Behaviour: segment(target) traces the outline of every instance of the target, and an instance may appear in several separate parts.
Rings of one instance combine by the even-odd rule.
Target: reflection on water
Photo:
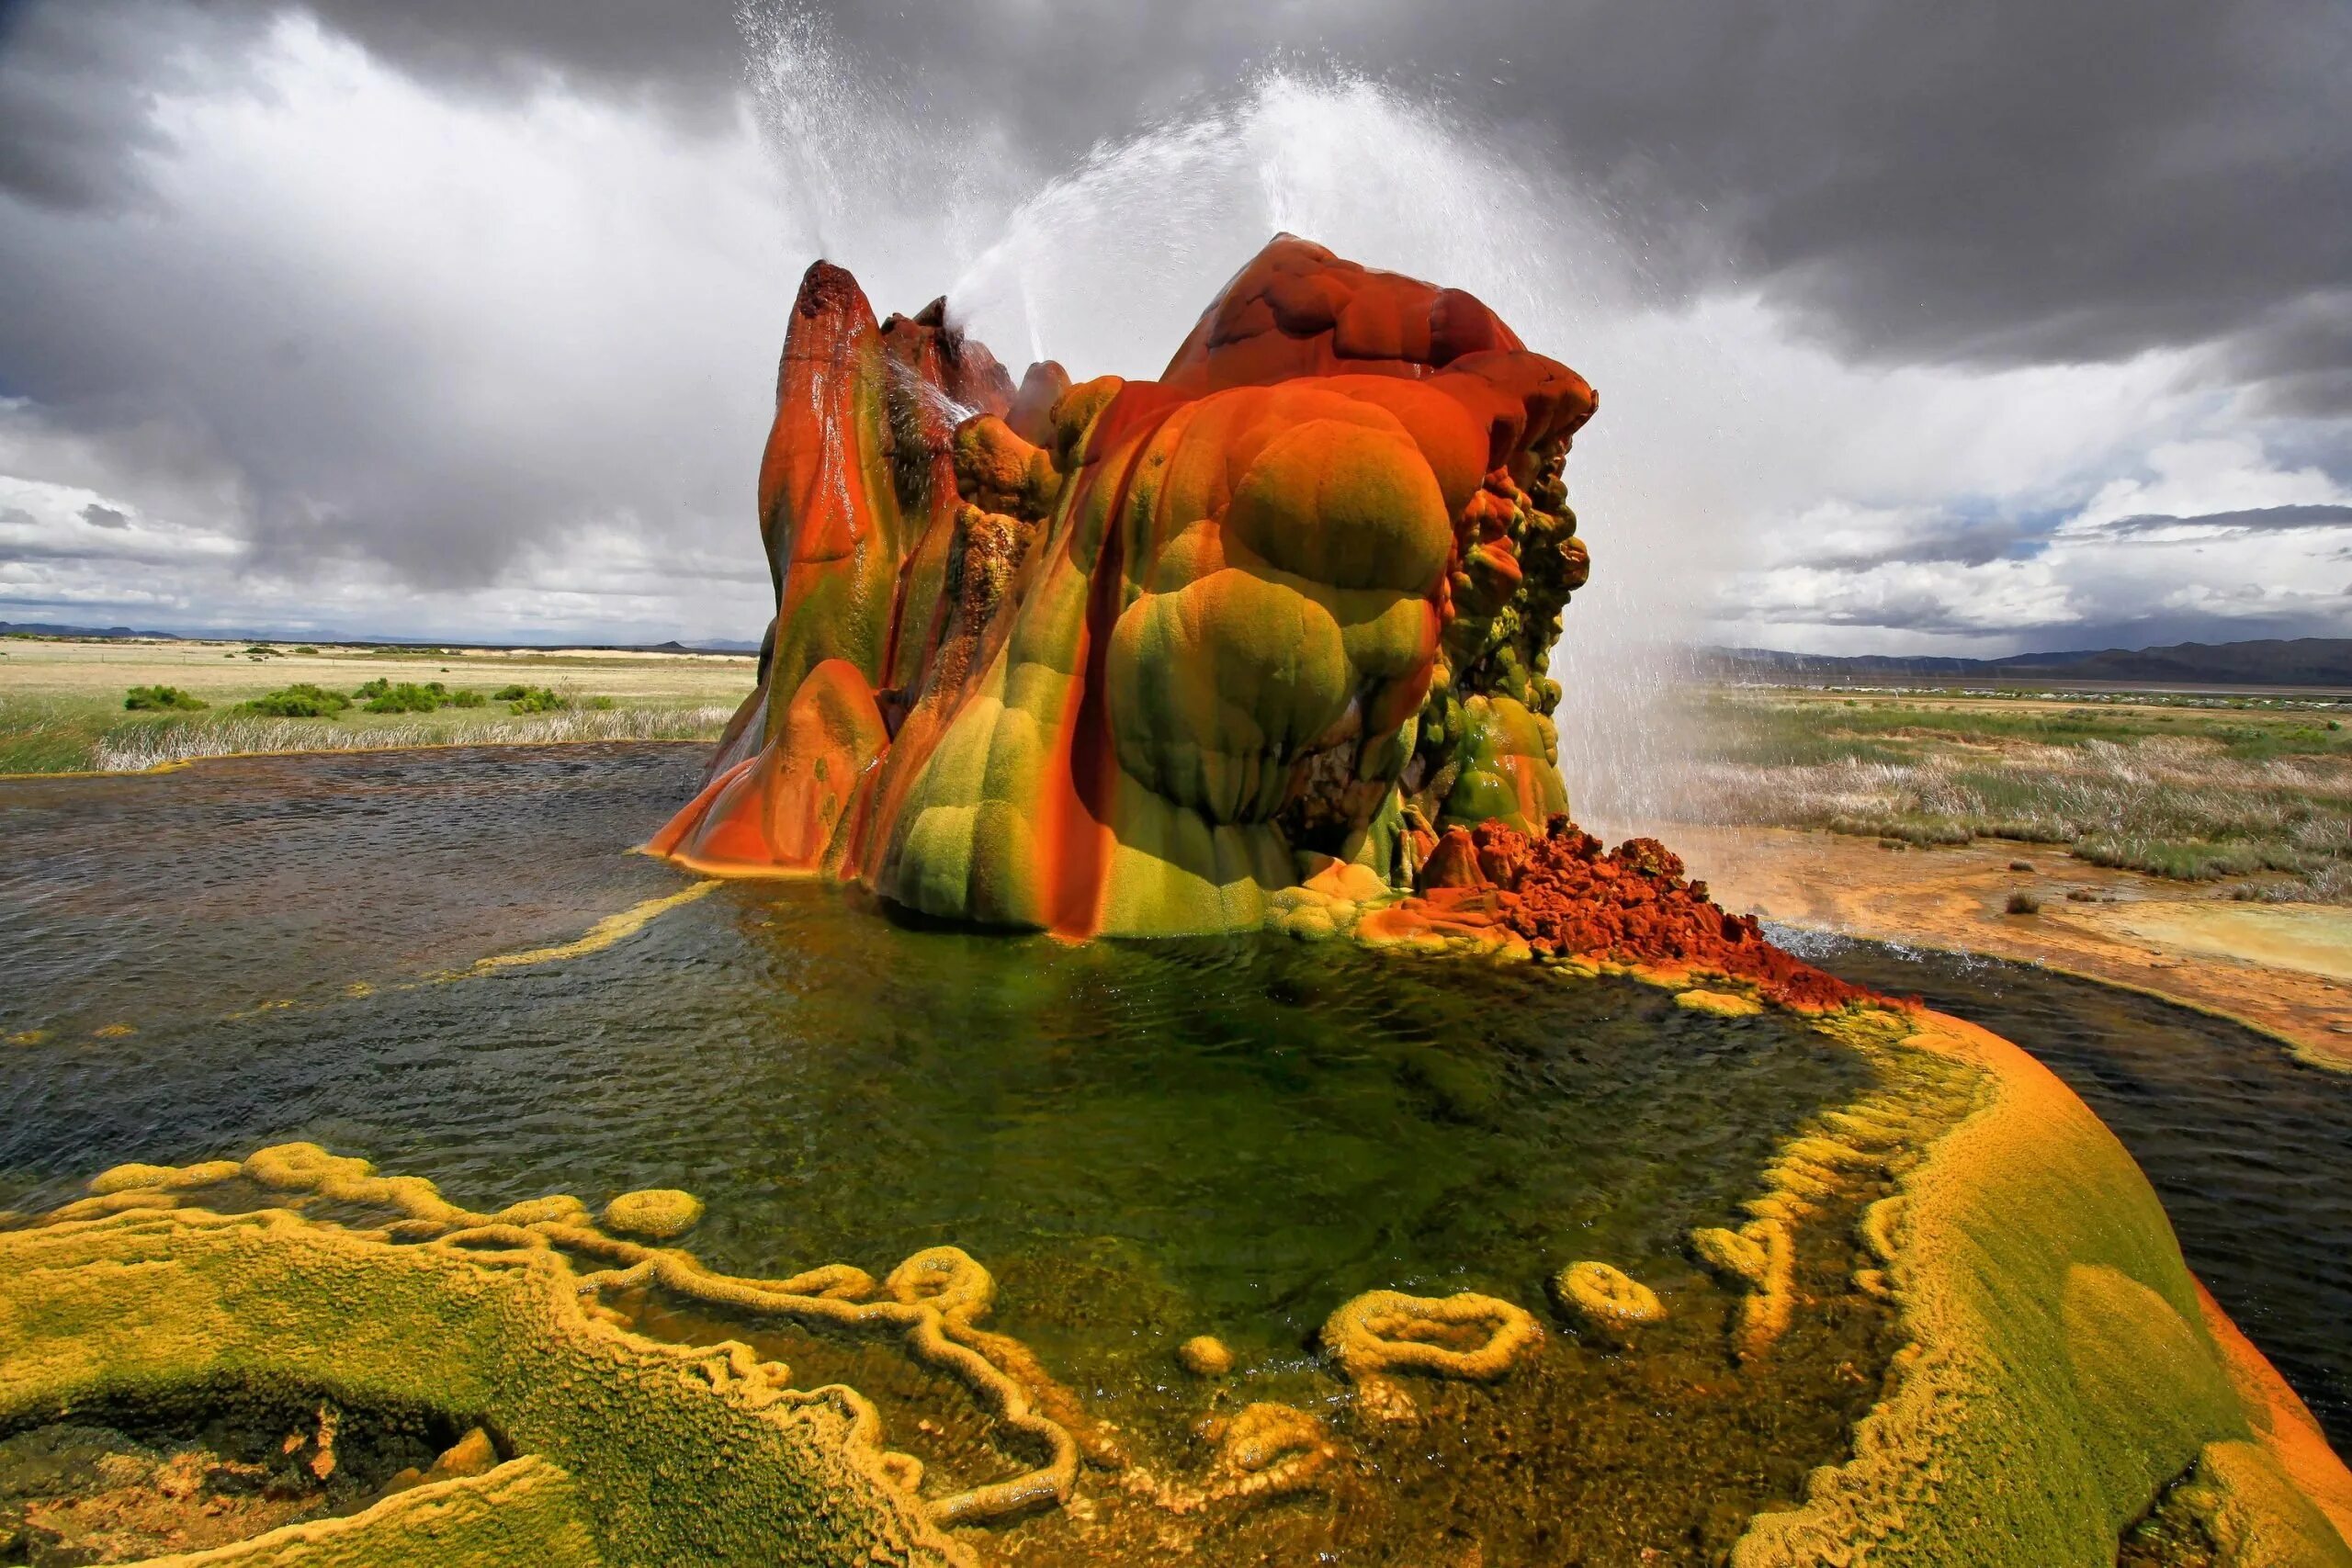
[[[240,759],[153,776],[10,780],[0,784],[0,1036],[169,1021],[456,966],[489,952],[574,935],[603,913],[678,885],[665,870],[615,852],[643,837],[699,775],[706,747],[646,745]]]
[[[2298,1063],[2278,1043],[2238,1025],[2151,998],[2008,962],[1778,931],[1776,937],[1837,974],[1895,994],[1918,992],[1935,1008],[1979,1023],[2025,1047],[2059,1075],[2116,1133],[2157,1188],[2192,1269],[2314,1411],[2338,1450],[2352,1453],[2352,1076]]]

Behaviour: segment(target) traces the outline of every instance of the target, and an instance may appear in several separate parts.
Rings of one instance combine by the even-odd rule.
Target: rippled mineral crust
[[[1157,381],[1071,380],[1057,365],[1033,366],[1020,385],[934,308],[879,324],[851,277],[823,262],[809,269],[794,310],[760,489],[761,523],[778,595],[758,687],[730,727],[706,789],[647,846],[695,869],[732,875],[825,874],[856,881],[922,915],[1077,936],[1244,931],[1263,921],[1268,894],[1303,882],[1307,856],[1340,857],[1403,889],[1437,826],[1491,818],[1529,829],[1566,807],[1550,716],[1561,694],[1545,670],[1562,609],[1589,570],[1561,477],[1570,439],[1597,406],[1581,377],[1532,351],[1472,295],[1359,266],[1287,234],[1276,238],[1219,294]]]
[[[870,1440],[870,1410],[842,1391],[797,1396],[737,1372],[727,1346],[693,1350],[648,1341],[587,1314],[572,1270],[553,1249],[475,1250],[461,1245],[389,1245],[384,1236],[314,1223],[282,1209],[229,1215],[195,1208],[130,1208],[0,1234],[0,1428],[52,1420],[89,1402],[165,1402],[198,1388],[307,1387],[346,1405],[381,1404],[448,1412],[497,1430],[520,1456],[479,1476],[416,1487],[348,1517],[285,1529],[200,1559],[251,1563],[578,1564],[969,1562],[969,1554],[940,1533]],[[118,1187],[96,1204],[115,1209],[141,1192]],[[538,1218],[560,1225],[579,1210],[568,1203]],[[170,1202],[173,1184],[145,1190],[147,1202]],[[429,1184],[413,1184],[388,1196],[430,1194]]]
[[[1905,1339],[1888,1392],[1856,1428],[1852,1459],[1813,1473],[1803,1507],[1758,1515],[1732,1554],[1733,1568],[1783,1568],[1828,1562],[2017,1565],[2113,1564],[2120,1534],[2173,1482],[2190,1483],[2193,1506],[2229,1564],[2352,1564],[2352,1479],[2300,1403],[2190,1277],[2154,1192],[2110,1132],[2049,1071],[2010,1043],[1962,1021],[1913,1007],[1901,1012],[1900,1047],[1967,1068],[1981,1080],[1976,1106],[1904,1175],[1894,1218],[1874,1207],[1864,1238],[1888,1255],[1887,1285],[1902,1310]],[[1884,1028],[1886,1015],[1865,1007],[1826,1020],[1832,1032]],[[1860,1148],[1892,1129],[1855,1118]]]

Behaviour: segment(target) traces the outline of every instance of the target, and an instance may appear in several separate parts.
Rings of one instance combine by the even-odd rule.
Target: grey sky
[[[1679,0],[1114,4],[1013,0],[758,11],[672,0],[0,0],[0,618],[306,624],[430,634],[756,636],[761,574],[746,501],[775,344],[797,271],[820,247],[858,268],[886,311],[959,282],[1006,360],[1040,345],[1133,373],[1276,215],[1360,236],[1374,263],[1449,265],[1605,391],[1584,451],[1600,618],[1645,624],[1675,589],[1696,633],[1732,640],[1999,652],[2155,626],[2209,637],[2352,632],[2336,559],[2352,525],[2352,10],[2336,0],[2104,0],[1765,7]],[[2146,520],[2282,509],[2310,520],[2165,532]],[[1380,214],[1383,162],[1405,170]],[[1724,569],[1701,592],[1690,558]]]

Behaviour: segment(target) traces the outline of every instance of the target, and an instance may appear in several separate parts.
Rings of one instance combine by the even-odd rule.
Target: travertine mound
[[[707,788],[649,846],[695,868],[729,874],[822,874],[859,880],[899,905],[933,917],[1080,935],[1243,930],[1261,922],[1266,894],[1304,881],[1301,854],[1338,855],[1403,888],[1433,827],[1493,818],[1527,829],[1566,807],[1550,716],[1561,694],[1545,669],[1562,608],[1589,569],[1560,478],[1571,436],[1595,412],[1593,389],[1566,367],[1531,351],[1471,295],[1354,265],[1306,241],[1279,236],[1227,286],[1156,382],[1071,381],[1057,365],[1033,366],[1017,390],[995,359],[933,309],[879,324],[849,275],[820,262],[805,278],[787,340],[760,491],[761,523],[779,595],[758,690],[735,719]]]

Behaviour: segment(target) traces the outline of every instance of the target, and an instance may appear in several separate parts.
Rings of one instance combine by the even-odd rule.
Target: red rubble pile
[[[1734,915],[1710,900],[1703,881],[1686,881],[1681,859],[1656,839],[1632,838],[1612,852],[1563,815],[1553,815],[1543,836],[1523,833],[1494,821],[1445,832],[1425,859],[1418,880],[1422,899],[1436,916],[1506,927],[1540,953],[1711,971],[1745,980],[1776,1001],[1804,1009],[1832,1008],[1875,994],[1840,980],[1770,944],[1754,917]]]

